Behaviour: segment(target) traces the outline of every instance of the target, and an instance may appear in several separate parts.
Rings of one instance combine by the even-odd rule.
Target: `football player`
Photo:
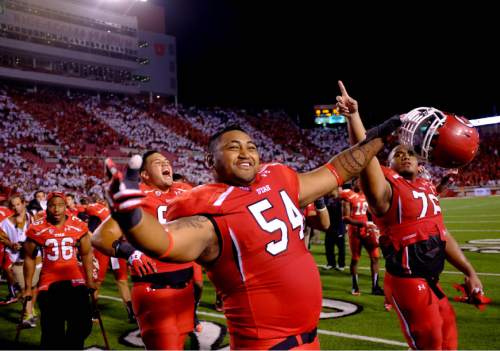
[[[398,115],[373,129],[368,140],[337,155],[324,165],[310,172],[300,174],[279,163],[261,165],[257,146],[250,136],[239,127],[230,126],[213,135],[210,139],[206,163],[214,172],[217,183],[196,187],[186,196],[181,196],[170,204],[167,213],[168,224],[162,226],[156,219],[140,209],[144,196],[134,180],[141,161],[139,157],[131,157],[125,179],[109,159],[107,164],[113,178],[108,190],[108,198],[114,211],[113,216],[129,240],[150,255],[167,261],[188,262],[195,260],[206,268],[209,277],[222,297],[230,335],[230,348],[235,349],[319,349],[317,326],[322,305],[321,282],[315,261],[303,243],[303,217],[300,209],[357,175],[383,146],[383,139],[402,123]],[[116,233],[115,237],[100,236],[102,240],[113,240],[122,233]]]
[[[107,254],[135,261],[131,263],[138,268],[132,271],[132,304],[140,329],[142,338],[147,349],[183,349],[186,336],[194,330],[195,299],[201,297],[200,282],[201,270],[197,270],[196,279],[198,283],[196,290],[193,284],[195,274],[192,262],[180,263],[169,263],[151,259],[124,240],[117,240],[110,245],[106,245],[96,237],[93,241],[93,246]],[[140,186],[147,199],[143,204],[143,209],[153,216],[162,224],[167,223],[166,213],[171,201],[191,189],[191,186],[183,182],[173,182],[173,172],[172,167],[168,159],[158,151],[152,150],[144,153],[140,174],[141,182]],[[119,231],[119,227],[113,219],[105,223],[100,231]]]
[[[76,217],[66,215],[66,205],[63,193],[53,192],[47,196],[47,216],[30,225],[26,235],[27,239],[24,245],[25,254],[24,277],[26,288],[22,297],[29,299],[32,297],[31,290],[35,266],[36,248],[41,247],[43,254],[43,264],[40,276],[38,302],[41,314],[41,349],[83,349],[85,339],[90,334],[92,324],[88,288],[93,289],[97,288],[92,276],[93,269],[90,236],[87,225]],[[78,252],[84,265],[82,270],[77,259]]]
[[[373,230],[368,230],[375,225],[368,220],[367,212],[368,208],[368,204],[364,195],[359,186],[358,179],[354,180],[352,189],[346,189],[341,192],[340,196],[343,201],[343,221],[347,224],[351,254],[350,272],[352,277],[352,289],[351,293],[356,296],[360,294],[358,282],[358,265],[361,254],[361,248],[364,246],[370,257],[370,263],[372,283],[372,295],[385,295],[378,283],[379,267],[379,259],[380,255],[378,247],[378,242]]]
[[[386,271],[384,279],[385,295],[398,314],[402,331],[411,349],[458,349],[457,331],[454,311],[438,282],[446,259],[466,276],[466,285],[470,292],[480,294],[482,290],[482,285],[474,269],[463,254],[453,236],[449,233],[444,225],[438,198],[434,185],[427,180],[418,176],[418,163],[415,152],[407,147],[400,145],[391,150],[388,159],[390,167],[382,167],[375,157],[361,173],[361,184],[375,221],[381,232],[380,243],[386,262]],[[351,143],[365,139],[365,130],[359,114],[357,102],[349,96],[343,84],[339,82],[341,93],[337,98],[339,111],[347,117]],[[445,134],[455,134],[456,143],[467,143],[467,137],[462,134],[450,132]],[[478,146],[470,145],[471,151]],[[440,145],[442,151],[447,145]]]

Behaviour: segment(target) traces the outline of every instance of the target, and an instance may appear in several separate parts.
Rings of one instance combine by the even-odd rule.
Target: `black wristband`
[[[124,232],[128,232],[131,228],[135,227],[141,221],[142,217],[142,213],[140,209],[136,208],[131,211],[125,213],[119,212],[113,212],[112,217],[117,221],[120,226],[120,227]]]
[[[120,258],[128,259],[133,253],[136,250],[129,242],[120,240],[115,240],[112,245],[115,250],[115,257]]]
[[[326,204],[324,198],[322,197],[314,201],[314,205],[317,210],[320,210],[326,208]]]
[[[384,138],[386,137],[399,128],[402,124],[401,120],[400,115],[395,115],[390,118],[379,125],[372,128],[366,132],[366,139],[362,143],[367,143],[372,140],[376,138]]]

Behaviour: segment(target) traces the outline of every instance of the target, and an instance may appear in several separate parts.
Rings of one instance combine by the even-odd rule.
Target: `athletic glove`
[[[150,258],[140,251],[135,249],[129,242],[121,240],[115,240],[112,245],[115,250],[115,257],[120,258],[126,259],[128,263],[135,272],[140,276],[154,273],[157,271],[155,262]]]
[[[145,275],[153,274],[157,272],[156,263],[150,258],[139,250],[135,250],[132,254],[127,260],[132,269],[141,277]]]
[[[455,296],[454,301],[467,303],[472,304],[477,308],[482,311],[486,308],[486,305],[490,303],[492,300],[484,295],[484,292],[480,290],[469,293],[467,288],[465,284],[460,284],[454,283],[453,287],[462,294],[459,296]]]
[[[142,218],[142,214],[140,208],[145,202],[145,193],[139,187],[139,175],[142,159],[139,155],[134,155],[129,160],[125,176],[118,170],[114,162],[109,158],[105,160],[106,172],[110,180],[106,188],[106,199],[112,212],[112,216],[118,223],[123,231],[127,231],[137,225]]]

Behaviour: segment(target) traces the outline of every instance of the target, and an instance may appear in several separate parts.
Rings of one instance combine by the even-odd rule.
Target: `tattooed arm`
[[[362,170],[367,166],[370,161],[383,147],[383,142],[381,138],[376,138],[367,142],[361,142],[342,152],[334,157],[328,162],[336,171],[340,179],[347,181],[359,175]],[[337,178],[333,174],[325,165],[307,173],[299,174],[299,184],[300,188],[299,197],[300,206],[304,207],[316,199],[329,193],[339,186]]]
[[[184,217],[174,221],[169,222],[165,225],[161,225],[153,216],[141,210],[142,212],[142,219],[137,225],[124,234],[133,246],[141,250],[151,257],[159,259],[163,261],[184,262],[197,261],[201,264],[210,262],[218,256],[219,250],[219,245],[214,226],[208,218],[201,216]],[[121,230],[118,226],[115,221],[111,219],[97,229],[92,238],[94,247],[97,241],[101,242],[106,241],[108,247],[115,240],[121,236]],[[112,233],[110,229],[112,226]]]

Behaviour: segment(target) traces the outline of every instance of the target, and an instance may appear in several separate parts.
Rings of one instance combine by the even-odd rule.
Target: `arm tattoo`
[[[365,151],[360,148],[356,149],[357,148],[352,148],[345,151],[347,152],[339,155],[339,161],[346,171],[350,173],[358,173],[363,167],[366,161],[367,155]]]
[[[172,228],[174,231],[186,228],[203,229],[206,222],[209,221],[206,217],[202,216],[190,216],[192,217],[187,217],[181,218],[172,222],[171,221]]]
[[[330,162],[337,170],[343,179],[346,181],[356,176],[367,166],[369,162],[380,150],[383,146],[381,139],[376,139],[364,144],[358,144],[342,152],[331,160]]]

